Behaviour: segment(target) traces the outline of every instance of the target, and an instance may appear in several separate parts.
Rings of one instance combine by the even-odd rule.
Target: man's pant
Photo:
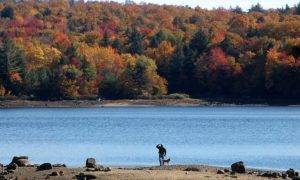
[[[164,162],[164,155],[159,155],[159,160],[160,166],[163,166],[164,164],[163,160]]]

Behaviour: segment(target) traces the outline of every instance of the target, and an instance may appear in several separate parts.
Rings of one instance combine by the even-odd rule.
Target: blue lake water
[[[100,164],[115,166],[122,165],[158,165],[156,144],[161,143],[166,146],[168,155],[171,159],[173,164],[203,164],[223,166],[229,166],[234,162],[243,160],[248,167],[252,167],[272,169],[281,169],[294,168],[300,170],[300,107],[153,107],[149,108],[82,108],[78,109],[72,108],[40,108],[0,109],[0,163],[9,163],[13,155],[29,155],[31,163],[41,163],[45,162],[58,163],[65,163],[70,166],[84,166],[85,159],[89,157],[95,157]]]

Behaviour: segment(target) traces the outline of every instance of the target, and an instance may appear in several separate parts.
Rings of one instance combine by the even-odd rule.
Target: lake
[[[172,164],[202,164],[222,166],[228,166],[237,161],[243,160],[247,167],[270,169],[285,169],[292,168],[300,170],[300,107],[158,107],[140,108],[133,107],[129,108],[36,108],[0,109],[0,162],[8,164],[14,155],[28,155],[31,163],[42,163],[46,162],[57,163],[65,163],[69,166],[83,166],[87,157],[95,157],[100,164],[115,166],[145,166],[158,164],[158,155],[155,146],[160,143],[165,145]]]

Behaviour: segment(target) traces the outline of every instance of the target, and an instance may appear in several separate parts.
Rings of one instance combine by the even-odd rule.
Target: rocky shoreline
[[[137,100],[72,100],[50,101],[44,101],[22,100],[6,100],[0,101],[0,108],[21,108],[25,107],[46,108],[87,108],[92,107],[90,108],[97,107],[141,107],[164,106],[201,106],[218,105],[218,103],[213,103],[197,99],[191,99],[168,99],[146,100],[141,99]]]
[[[230,168],[213,167],[202,165],[179,165],[148,167],[107,167],[97,164],[96,159],[92,158],[88,158],[85,163],[85,167],[79,168],[69,168],[64,164],[56,164],[46,163],[33,165],[29,163],[29,158],[26,156],[22,156],[18,157],[13,157],[12,161],[7,165],[0,164],[0,180],[9,180],[32,179],[75,179],[79,180],[98,179],[206,179],[208,178],[217,179],[285,179],[300,180],[299,173],[292,169],[283,172],[252,169],[247,169],[242,161],[233,163]]]

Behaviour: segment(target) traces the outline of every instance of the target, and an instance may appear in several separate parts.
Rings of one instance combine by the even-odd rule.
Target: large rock
[[[200,169],[195,167],[188,167],[183,171],[200,171]]]
[[[0,175],[0,180],[6,180],[6,177],[4,175]]]
[[[231,165],[231,170],[232,172],[241,173],[245,173],[246,171],[246,169],[244,164],[241,160],[240,162],[237,162]]]
[[[56,171],[55,171],[50,174],[48,175],[51,176],[59,176],[59,173]]]
[[[217,173],[218,174],[224,174],[226,173],[222,170],[218,170]]]
[[[294,178],[296,175],[296,173],[294,169],[290,169],[286,171],[287,176],[290,178]]]
[[[26,156],[18,156],[20,157],[14,156],[11,163],[15,163],[16,164],[20,167],[24,167],[28,165],[29,164],[28,157]]]
[[[51,166],[56,167],[66,167],[64,168],[68,167],[64,164],[54,164]]]
[[[281,175],[282,179],[286,179],[287,178],[287,174],[286,173],[282,173],[282,177]]]
[[[110,167],[106,167],[106,169],[105,167],[103,171],[106,172],[110,172],[111,170],[111,168]]]
[[[275,178],[279,178],[281,175],[279,173],[275,172],[266,172],[261,175],[262,177]]]
[[[9,170],[16,170],[18,167],[19,166],[15,163],[11,163],[6,167],[8,171]]]
[[[225,174],[226,173],[229,173],[231,171],[228,169],[224,169]]]
[[[53,168],[51,164],[49,163],[45,163],[43,164],[42,164],[39,166],[37,168],[38,171],[51,170]]]
[[[97,167],[96,164],[96,160],[93,158],[88,158],[86,161],[86,167],[89,168],[96,168]]]
[[[93,174],[89,174],[81,173],[78,175],[76,175],[77,180],[84,180],[97,179],[97,176]]]

